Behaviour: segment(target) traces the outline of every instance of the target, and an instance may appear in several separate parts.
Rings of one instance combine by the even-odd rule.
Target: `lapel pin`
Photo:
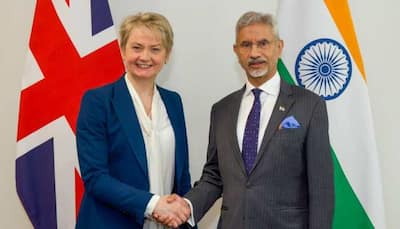
[[[285,107],[281,106],[279,106],[279,111],[284,112],[285,111]]]

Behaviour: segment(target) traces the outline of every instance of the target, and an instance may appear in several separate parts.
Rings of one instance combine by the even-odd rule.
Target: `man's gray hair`
[[[247,26],[254,24],[264,24],[270,26],[271,26],[273,33],[278,40],[279,38],[279,34],[277,26],[277,23],[274,16],[271,14],[267,14],[251,11],[244,13],[239,19],[236,25],[236,36],[238,35],[241,29]]]

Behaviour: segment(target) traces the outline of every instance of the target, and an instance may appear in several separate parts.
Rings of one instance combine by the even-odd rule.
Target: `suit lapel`
[[[241,153],[237,136],[237,128],[238,116],[242,98],[243,94],[245,90],[245,86],[238,91],[232,95],[232,98],[230,103],[230,107],[225,111],[230,113],[224,116],[227,118],[226,132],[228,136],[231,147],[232,145],[233,155],[237,161],[242,171],[245,175],[247,174],[245,168]]]
[[[262,157],[266,150],[266,147],[273,136],[278,129],[279,125],[290,109],[294,101],[292,94],[292,90],[290,86],[285,81],[281,80],[280,91],[278,98],[275,105],[270,119],[267,127],[265,131],[263,139],[258,153],[256,159],[253,169],[256,167],[258,162]]]
[[[114,95],[112,101],[114,107],[117,115],[121,123],[121,125],[127,137],[133,153],[139,162],[139,164],[143,171],[146,177],[148,177],[148,172],[145,145],[140,125],[135,111],[133,102],[128,90],[124,77],[123,77],[118,81],[116,83],[114,89]]]
[[[160,96],[164,104],[172,127],[174,132],[175,138],[175,180],[180,180],[183,170],[183,165],[182,154],[186,151],[181,147],[187,147],[186,138],[184,135],[186,132],[182,133],[182,129],[185,132],[183,120],[179,118],[182,114],[180,114],[181,110],[179,104],[173,98],[173,97],[168,94],[166,90],[157,86]],[[177,185],[176,181],[174,185]]]

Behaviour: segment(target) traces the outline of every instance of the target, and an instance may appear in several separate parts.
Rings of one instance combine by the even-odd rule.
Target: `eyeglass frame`
[[[235,44],[235,46],[239,48],[242,52],[250,52],[254,45],[259,49],[264,50],[266,50],[271,47],[271,45],[277,41],[279,40],[277,39],[273,39],[275,40],[270,41],[267,39],[261,39],[263,40],[256,41],[255,45],[253,42],[249,41],[243,41],[239,44]]]

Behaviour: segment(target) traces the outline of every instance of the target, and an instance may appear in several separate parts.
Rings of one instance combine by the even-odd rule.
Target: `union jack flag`
[[[107,0],[88,0],[84,1],[64,0],[37,0],[30,38],[21,90],[17,138],[16,180],[17,192],[34,228],[69,228],[74,228],[76,218],[83,192],[83,184],[81,180],[77,156],[75,140],[76,123],[81,97],[87,89],[99,86],[115,80],[121,76],[124,70],[114,28],[109,5]]]

